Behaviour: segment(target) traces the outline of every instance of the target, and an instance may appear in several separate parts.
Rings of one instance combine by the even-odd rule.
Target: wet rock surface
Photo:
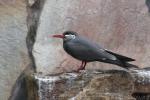
[[[132,73],[133,77],[134,77],[135,85],[135,94],[136,92],[139,93],[150,93],[150,70],[136,70],[136,71]]]
[[[149,71],[138,70],[129,72],[121,70],[111,70],[107,71],[95,70],[89,70],[85,71],[81,71],[80,73],[73,73],[75,72],[70,73],[66,73],[55,75],[50,75],[34,74],[33,78],[38,86],[38,91],[39,99],[42,100],[135,100],[140,97],[135,96],[135,93],[139,92],[140,93],[146,93],[148,94],[146,97],[149,99],[138,99],[141,100],[149,100],[150,98],[147,96],[149,96],[150,90],[149,86],[150,84],[149,79],[148,79],[150,74]],[[148,80],[146,81],[142,81],[140,79],[142,76],[144,80]],[[145,75],[143,75],[146,71],[147,75],[143,76]],[[139,87],[143,86],[142,87],[142,88]],[[142,72],[143,74],[140,73]],[[140,80],[141,82],[139,83]]]

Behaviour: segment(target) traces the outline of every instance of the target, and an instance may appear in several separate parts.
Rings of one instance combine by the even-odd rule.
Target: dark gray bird
[[[63,47],[66,52],[73,57],[77,59],[82,61],[82,63],[78,70],[78,71],[81,70],[85,69],[86,63],[89,62],[98,61],[106,63],[114,64],[122,67],[127,69],[132,67],[137,68],[139,68],[136,65],[130,64],[127,62],[134,61],[136,60],[131,58],[130,58],[107,50],[101,47],[97,44],[90,41],[86,38],[79,36],[78,33],[71,31],[67,31],[65,32],[61,35],[53,35],[53,37],[60,38],[64,39],[63,40]]]

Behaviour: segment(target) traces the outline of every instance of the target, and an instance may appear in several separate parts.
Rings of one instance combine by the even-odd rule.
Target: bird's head
[[[75,38],[79,35],[75,32],[71,31],[67,31],[62,34],[57,34],[52,36],[52,37],[57,38],[61,38],[65,41],[76,39]]]

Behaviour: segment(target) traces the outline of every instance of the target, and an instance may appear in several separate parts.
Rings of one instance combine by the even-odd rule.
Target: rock
[[[142,82],[137,85],[136,84],[139,78],[140,77],[141,77],[140,71],[133,72],[129,72],[118,70],[110,70],[106,71],[98,70],[88,70],[86,71],[82,71],[79,73],[67,73],[52,75],[34,74],[33,80],[36,80],[37,86],[38,84],[38,89],[39,99],[42,100],[50,100],[48,99],[55,100],[135,100],[134,96],[135,97],[136,97],[143,93],[144,94],[145,92],[141,91],[145,88],[149,88],[147,90],[147,93],[150,93],[150,91],[149,86],[150,82],[145,84],[149,84],[147,85],[143,85],[145,81]],[[149,76],[144,76],[143,79],[145,79],[149,77]],[[149,99],[148,96],[142,97],[141,95],[141,98],[145,98],[145,97]],[[144,87],[142,88],[137,88],[140,86],[142,86]],[[141,94],[134,94],[138,92]],[[148,74],[149,75],[150,75],[150,73]]]
[[[131,98],[131,95],[133,91],[133,81],[131,77],[126,73],[122,72],[124,73],[117,74],[119,73],[115,74],[105,74],[100,77],[100,75],[96,77],[93,78],[90,82],[83,90],[83,91],[78,94],[75,98],[77,98],[74,100],[94,100],[98,99],[107,100],[120,100],[118,99],[125,100],[134,100],[132,96]]]
[[[25,70],[23,70],[19,77],[17,79],[15,85],[14,85],[12,90],[11,95],[9,98],[9,100],[37,100],[37,96],[36,93],[37,89],[35,85],[36,85],[35,82],[32,77],[28,77],[32,75],[35,71],[36,73],[36,68],[34,58],[32,54],[32,51],[33,45],[35,41],[36,32],[37,28],[38,19],[40,14],[40,11],[42,7],[44,0],[41,2],[40,0],[36,0],[33,2],[32,0],[28,0],[26,1],[27,9],[27,14],[28,12],[27,21],[28,32],[26,39],[27,48],[28,48],[29,57],[31,61],[26,67]],[[32,3],[34,4],[31,4]]]
[[[80,62],[72,58],[65,53],[62,47],[62,41],[57,40],[48,38],[50,34],[61,33],[66,30],[71,30],[76,31],[92,40],[102,44],[105,48],[110,49],[124,55],[132,57],[138,60],[134,63],[142,67],[148,66],[150,64],[149,59],[150,52],[148,52],[150,47],[150,42],[149,35],[150,27],[149,10],[149,2],[144,0],[123,0],[119,1],[107,0],[71,0],[26,0],[27,4],[21,0],[0,0],[0,14],[1,12],[0,21],[0,40],[0,58],[0,81],[1,79],[0,88],[0,96],[2,100],[7,100],[9,96],[15,80],[17,80],[12,93],[12,97],[16,96],[18,93],[17,97],[23,94],[26,98],[26,90],[28,86],[25,82],[26,77],[28,74],[24,76],[24,72],[23,70],[27,67],[33,71],[32,73],[36,71],[45,74],[53,74],[65,72],[76,69]],[[73,81],[66,81],[69,79],[62,77],[58,82],[58,88],[56,87],[57,92],[55,96],[61,94],[60,98],[61,97],[68,98],[66,95],[70,92],[73,99],[73,96],[81,97],[80,94],[88,95],[86,93],[92,94],[93,93],[90,89],[87,93],[86,86],[91,86],[95,89],[90,83],[97,80],[97,78],[90,78],[93,76],[86,77],[84,73],[78,77],[79,81],[74,80],[74,76],[71,75]],[[134,92],[136,95],[138,91],[143,92],[149,93],[149,88],[144,88],[150,85],[149,84],[146,77],[143,82],[143,76],[138,77],[134,76],[134,85],[135,87]],[[110,65],[106,65],[98,62],[96,64],[95,62],[88,65],[87,68],[96,69],[110,68]],[[64,82],[71,82],[73,83],[65,83],[75,90],[68,89],[69,92],[63,91],[61,90],[66,89]],[[106,95],[99,97],[103,99],[113,98],[113,97]],[[46,97],[53,96],[48,89],[48,96],[46,93]],[[25,42],[26,40],[29,55],[28,56]],[[79,84],[80,86],[75,87],[71,84]],[[106,79],[111,79],[111,77],[104,75]],[[104,84],[110,88],[114,88],[109,86],[111,84]],[[80,89],[84,90],[77,95],[77,92],[81,91]],[[39,82],[43,81],[44,75]],[[112,68],[117,68],[119,67],[113,66]],[[47,83],[47,78],[46,80],[45,86]],[[27,17],[27,24],[26,21],[26,15]],[[88,81],[88,78],[92,79]],[[101,77],[100,80],[104,80]],[[60,80],[63,80],[62,84]],[[105,90],[99,92],[105,92]],[[83,80],[85,81],[81,81],[80,78]],[[111,89],[107,91],[110,92]],[[121,96],[120,98],[125,98]],[[136,71],[134,74],[136,75]]]
[[[91,82],[88,87],[93,88],[97,90],[97,88],[99,88],[101,89],[97,91],[100,91],[102,93],[110,92],[111,93],[117,93],[115,92],[120,93],[122,91],[123,91],[123,95],[126,95],[126,93],[130,93],[132,92],[132,88],[133,84],[131,80],[133,79],[129,76],[131,75],[125,75],[129,73],[122,72],[121,74],[116,73],[118,74],[108,75],[107,74],[101,77],[96,77],[91,80]],[[123,86],[125,87],[120,87]],[[105,88],[107,87],[108,89]],[[121,80],[123,81],[120,81]]]
[[[35,70],[28,68],[26,68],[20,75],[17,80],[13,88],[11,95],[8,100],[38,100],[38,92],[37,92],[38,90],[35,79],[33,79],[33,71]]]
[[[41,13],[41,10],[43,6],[44,0],[43,1],[37,0],[33,3],[35,4],[32,4],[32,7],[30,3],[32,0],[30,1],[31,0],[27,0],[27,13],[28,11],[27,21],[28,33],[26,38],[26,42],[28,50],[29,56],[32,62],[32,66],[36,72],[36,69],[35,62],[32,52],[34,52],[33,50],[33,46],[35,42],[35,38],[37,33],[37,27],[39,22],[39,18]]]
[[[57,39],[53,39],[49,38],[49,35],[57,33],[61,33],[67,30],[72,30],[80,33],[80,35],[84,35],[93,41],[95,41],[100,44],[104,47],[111,50],[116,52],[136,59],[134,63],[141,67],[150,66],[149,58],[150,52],[149,53],[150,43],[150,38],[149,40],[150,34],[149,35],[150,27],[150,21],[148,9],[148,3],[144,0],[114,0],[116,1],[110,0],[71,0],[73,1],[67,0],[47,0],[45,2],[40,15],[37,30],[36,40],[34,46],[33,53],[38,72],[42,72],[46,74],[58,73],[65,72],[76,69],[80,65],[78,61],[67,55],[64,51],[62,47],[62,41]],[[88,64],[87,69],[106,69],[119,68],[115,66],[110,67],[110,65],[104,64],[99,62],[95,63],[96,62]]]
[[[26,37],[27,33],[26,20],[27,13],[26,12],[26,4],[24,0],[0,0],[0,94],[1,100],[8,100],[9,95],[10,96],[12,88],[15,83],[16,79],[18,78],[21,73],[30,62],[27,51],[26,46]]]
[[[132,73],[134,77],[135,81],[135,93],[150,93],[150,71],[148,70],[134,70],[136,71]]]

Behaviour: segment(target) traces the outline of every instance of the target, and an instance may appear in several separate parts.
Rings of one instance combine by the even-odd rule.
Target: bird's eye
[[[75,35],[71,35],[72,39],[75,39]]]

